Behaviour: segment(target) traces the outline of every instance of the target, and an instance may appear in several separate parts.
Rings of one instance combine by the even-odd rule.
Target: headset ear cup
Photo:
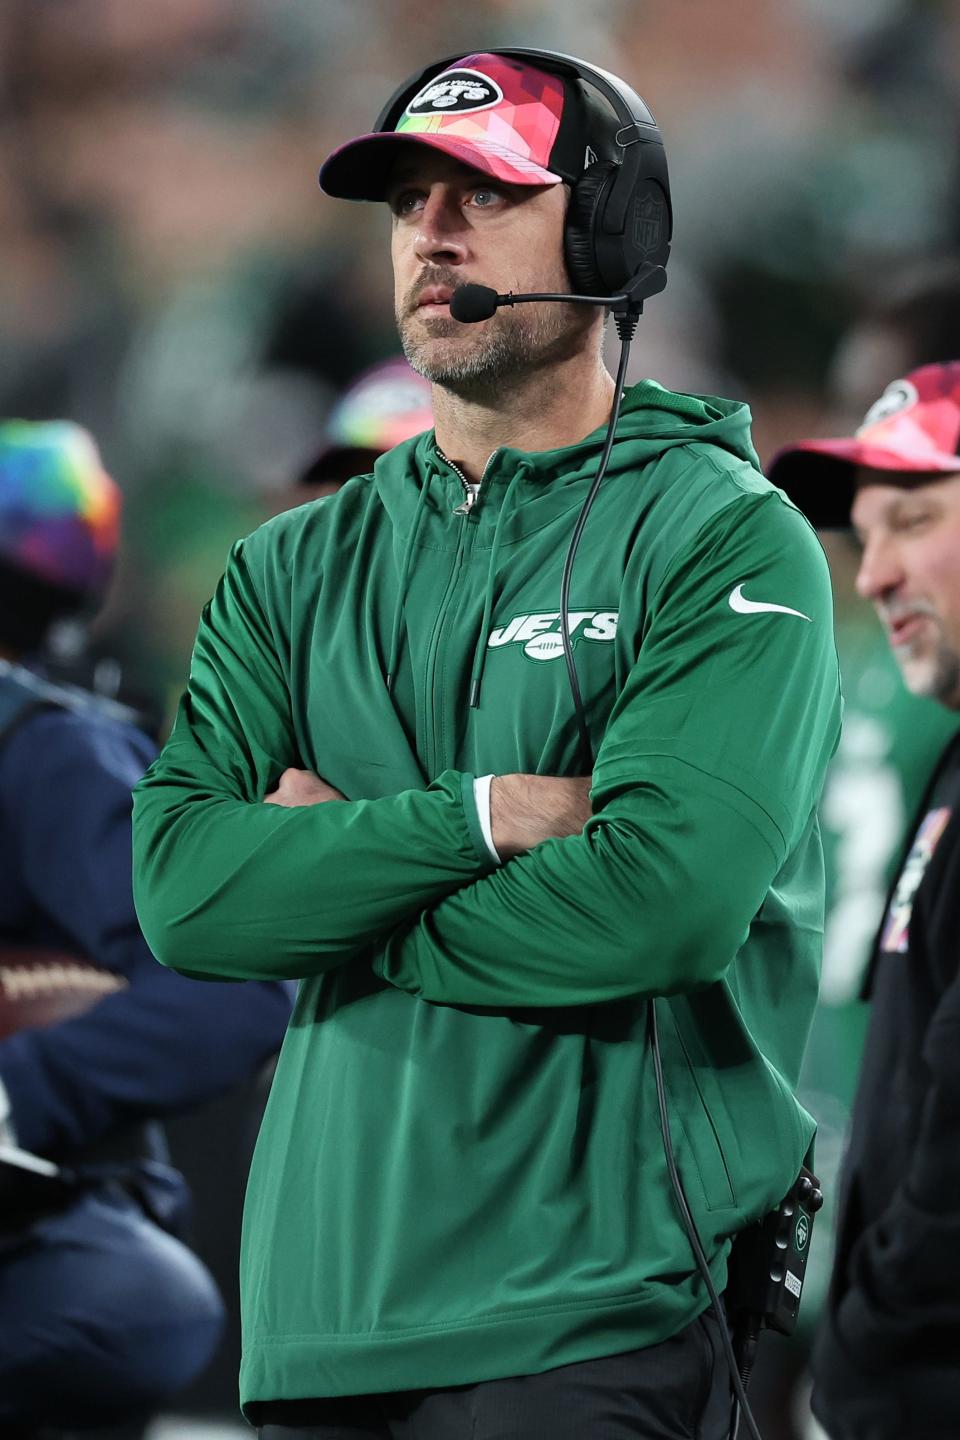
[[[565,226],[565,256],[568,273],[574,293],[595,294],[610,293],[600,271],[596,242],[597,218],[606,199],[606,193],[616,174],[617,167],[610,162],[597,162],[587,170],[572,189]]]

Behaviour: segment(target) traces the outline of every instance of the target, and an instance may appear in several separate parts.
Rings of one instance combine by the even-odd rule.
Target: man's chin
[[[905,686],[913,695],[928,696],[934,679],[933,666],[929,657],[918,656],[909,646],[893,646],[893,653]]]
[[[407,322],[401,328],[400,335],[403,351],[411,365],[422,373],[428,373],[425,368],[437,362],[448,363],[463,353],[467,340],[461,325],[452,319],[437,317],[427,321],[415,319]]]
[[[461,326],[456,321],[436,322],[452,327],[445,333],[415,334],[406,329],[402,336],[402,347],[407,360],[415,370],[431,382],[443,384],[445,380],[482,373],[486,367],[483,348],[463,335]]]
[[[905,686],[910,693],[920,698],[929,699],[954,709],[960,707],[960,659],[952,654],[939,654],[935,656],[919,656],[894,652]]]

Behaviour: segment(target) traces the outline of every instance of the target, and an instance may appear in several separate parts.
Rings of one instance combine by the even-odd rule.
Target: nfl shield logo
[[[654,190],[649,190],[638,201],[634,209],[634,243],[638,251],[645,255],[659,248],[662,239],[665,207],[662,195]]]

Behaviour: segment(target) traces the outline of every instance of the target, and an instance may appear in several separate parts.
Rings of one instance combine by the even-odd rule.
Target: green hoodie
[[[169,743],[135,793],[136,894],[143,930],[162,964],[213,979],[292,976],[302,980],[251,1170],[241,1266],[244,1330],[241,1399],[252,1420],[269,1400],[463,1384],[555,1367],[658,1342],[688,1324],[708,1303],[667,1179],[644,1019],[656,995],[673,1145],[717,1284],[722,1286],[730,1235],[777,1204],[797,1174],[814,1126],[793,1095],[817,989],[824,887],[815,805],[840,726],[829,573],[805,519],[759,474],[746,407],[641,383],[627,394],[611,465],[583,536],[572,581],[570,631],[594,747],[593,816],[580,836],[548,842],[496,869],[484,843],[471,784],[476,773],[576,774],[578,733],[556,626],[561,569],[573,524],[598,462],[605,431],[553,452],[495,451],[473,508],[430,432],[396,449],[334,496],[280,516],[237,545],[200,628],[186,694]],[[313,769],[351,802],[289,809],[259,803],[288,765]]]

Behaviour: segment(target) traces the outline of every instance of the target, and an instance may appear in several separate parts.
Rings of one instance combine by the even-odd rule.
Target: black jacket
[[[834,1440],[955,1440],[960,1434],[960,734],[945,750],[920,808],[881,926],[867,983],[872,1014],[843,1177],[833,1283],[814,1355],[813,1410]]]

